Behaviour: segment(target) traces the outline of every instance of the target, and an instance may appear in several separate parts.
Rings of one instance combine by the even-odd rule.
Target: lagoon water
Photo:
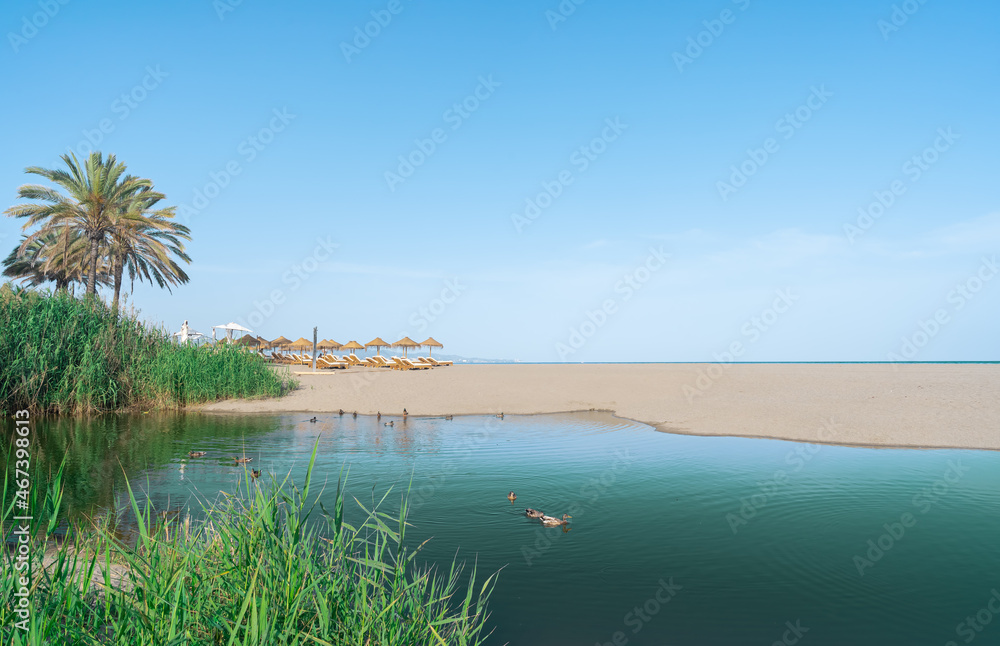
[[[432,538],[419,557],[426,562],[448,564],[453,557],[477,563],[480,575],[501,570],[491,605],[494,644],[640,644],[673,645],[801,643],[805,645],[892,644],[1000,643],[1000,616],[988,608],[1000,580],[1000,453],[958,450],[900,450],[811,445],[772,440],[672,435],[605,414],[411,419],[322,415],[312,424],[306,414],[271,416],[215,416],[193,414],[53,421],[38,431],[44,463],[50,465],[68,453],[68,503],[76,512],[122,505],[123,473],[161,509],[194,506],[235,488],[245,469],[232,466],[232,455],[245,454],[268,476],[302,478],[315,441],[320,442],[314,479],[329,483],[322,496],[330,507],[341,472],[349,470],[347,491],[368,506],[394,486],[382,509],[395,514],[402,493],[410,486],[410,545]],[[573,514],[569,529],[546,528],[522,515],[526,506],[554,515]],[[187,459],[190,450],[208,450],[206,458]],[[519,496],[513,505],[505,497],[511,489]]]

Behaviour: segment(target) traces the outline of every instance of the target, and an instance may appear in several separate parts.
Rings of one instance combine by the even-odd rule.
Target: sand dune
[[[411,415],[478,414],[490,413],[529,414],[597,409],[652,425],[663,431],[703,435],[731,435],[856,445],[1000,449],[1000,365],[980,364],[629,364],[515,365],[463,365],[419,371],[353,369],[327,374],[298,376],[301,388],[281,399],[221,402],[201,408],[213,412],[329,412],[341,409],[366,414],[399,414],[405,407]]]

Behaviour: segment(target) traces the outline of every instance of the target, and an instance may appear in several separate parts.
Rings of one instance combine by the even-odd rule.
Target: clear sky
[[[129,299],[147,319],[177,330],[185,318],[204,333],[213,325],[240,320],[265,338],[310,336],[312,327],[336,341],[436,337],[450,354],[535,361],[714,361],[733,347],[739,360],[936,360],[999,360],[1000,216],[997,150],[1000,142],[1000,4],[990,0],[852,0],[822,3],[769,0],[658,2],[558,1],[519,3],[393,0],[289,3],[229,0],[158,3],[68,0],[5,0],[0,7],[3,148],[0,177],[3,207],[13,205],[27,165],[56,166],[65,151],[115,153],[136,175],[151,178],[192,229],[190,282],[172,293],[139,285]],[[20,221],[1,218],[0,243],[6,253],[18,240]]]

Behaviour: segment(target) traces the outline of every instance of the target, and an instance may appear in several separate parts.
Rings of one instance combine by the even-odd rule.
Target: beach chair
[[[432,367],[431,365],[427,364],[419,364],[415,363],[407,358],[404,358],[400,361],[410,369],[428,369]]]
[[[332,356],[322,356],[317,361],[317,368],[336,369],[345,369],[349,366],[347,363],[335,360]]]
[[[392,364],[391,368],[402,370],[407,370],[410,368],[398,357],[394,356],[391,358]]]
[[[349,363],[353,367],[362,367],[365,365],[356,355],[352,354],[346,357]]]
[[[436,367],[440,367],[449,366],[453,365],[453,361],[448,360],[442,361],[437,361],[431,357],[427,357],[425,361]]]

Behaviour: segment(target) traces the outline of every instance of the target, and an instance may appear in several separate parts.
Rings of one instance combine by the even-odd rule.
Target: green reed
[[[77,299],[65,293],[50,294],[6,285],[0,288],[0,412],[26,408],[40,412],[63,413],[86,413],[172,407],[236,397],[279,396],[294,384],[276,373],[262,358],[235,346],[196,347],[175,345],[167,334],[140,321],[135,315],[117,314],[98,299]]]
[[[160,516],[148,501],[142,506],[129,486],[129,503],[137,525],[133,540],[124,540],[106,524],[97,523],[88,528],[71,527],[64,540],[43,559],[38,545],[32,555],[32,621],[28,632],[16,630],[11,609],[16,590],[13,555],[5,550],[0,588],[0,643],[20,646],[50,644],[172,645],[176,644],[305,645],[475,645],[485,641],[486,603],[496,580],[495,573],[477,587],[475,566],[467,578],[454,560],[447,572],[417,567],[413,560],[422,545],[412,549],[406,545],[406,498],[396,518],[377,509],[389,494],[370,510],[360,504],[365,520],[355,527],[344,520],[345,494],[339,482],[333,511],[309,500],[316,451],[315,447],[302,489],[289,480],[266,482],[244,480],[235,492],[204,506],[201,521]],[[53,536],[59,511],[60,473],[52,477],[47,493],[35,496],[32,506],[40,511],[31,528],[40,541]],[[10,541],[14,512],[8,507],[0,517],[0,532]]]

